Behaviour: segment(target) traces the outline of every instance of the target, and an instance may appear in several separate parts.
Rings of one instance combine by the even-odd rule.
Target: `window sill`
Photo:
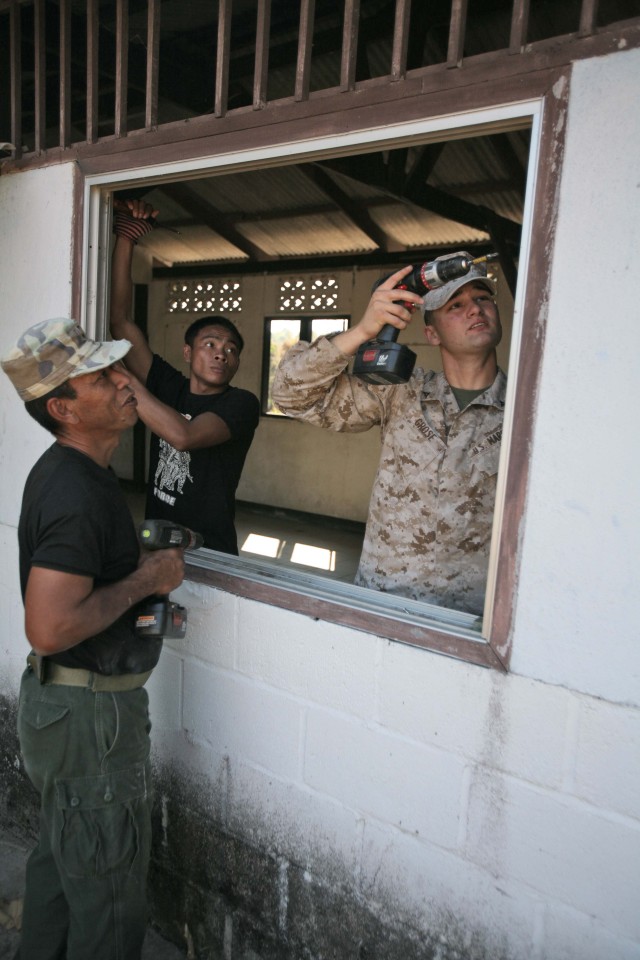
[[[187,578],[235,595],[350,627],[393,640],[410,644],[480,665],[504,670],[504,666],[482,634],[482,618],[389,594],[375,591],[301,571],[284,571],[281,566],[264,561],[242,559],[210,550],[187,552]]]

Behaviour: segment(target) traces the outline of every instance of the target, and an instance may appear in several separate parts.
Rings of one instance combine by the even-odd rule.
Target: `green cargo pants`
[[[146,882],[150,850],[149,739],[148,697],[144,688],[123,692],[94,692],[90,688],[41,684],[29,668],[22,677],[18,715],[18,731],[26,772],[41,796],[39,843],[27,862],[26,887],[19,959],[28,960],[139,960],[147,925]]]

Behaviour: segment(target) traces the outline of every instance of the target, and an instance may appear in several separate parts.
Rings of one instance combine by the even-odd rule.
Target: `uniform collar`
[[[431,372],[431,376],[425,381],[422,392],[422,400],[435,400],[440,402],[444,409],[459,412],[458,407],[452,390],[443,372]],[[497,375],[489,388],[472,402],[474,404],[504,408],[506,391],[506,376],[502,370],[498,369]]]

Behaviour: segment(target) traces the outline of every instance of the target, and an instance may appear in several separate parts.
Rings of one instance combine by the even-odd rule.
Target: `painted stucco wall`
[[[508,676],[187,583],[176,594],[191,611],[187,641],[168,644],[150,685],[159,776],[158,876],[173,877],[185,905],[179,928],[202,945],[209,936],[223,957],[475,958],[545,960],[636,960],[640,953],[640,744],[638,611],[638,459],[632,385],[640,346],[637,310],[640,115],[636,107],[640,51],[632,51],[578,64],[573,71],[550,300],[522,545],[512,672]],[[10,294],[2,309],[2,339],[17,332],[32,314],[64,312],[68,305],[71,172],[67,166],[0,180],[0,216],[11,213],[12,237],[0,236],[0,279]],[[25,647],[19,626],[14,539],[19,491],[28,467],[44,442],[2,380],[2,575],[2,689],[11,696]],[[213,835],[223,837],[230,860],[245,863],[243,886],[215,882]],[[190,846],[184,824],[200,825]],[[253,916],[252,950],[245,928]],[[200,903],[196,921],[187,908]],[[43,283],[32,282],[37,264]]]

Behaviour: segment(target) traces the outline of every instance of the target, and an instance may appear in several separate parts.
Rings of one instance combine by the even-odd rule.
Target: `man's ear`
[[[183,346],[183,357],[185,362],[190,365],[191,361],[191,347],[186,342]]]
[[[72,405],[74,398],[58,397],[49,399],[46,404],[47,410],[50,416],[59,423],[65,424],[75,424],[80,421]]]
[[[425,337],[427,341],[428,345],[436,347],[440,345],[440,338],[435,328],[432,323],[428,323],[424,328]]]

